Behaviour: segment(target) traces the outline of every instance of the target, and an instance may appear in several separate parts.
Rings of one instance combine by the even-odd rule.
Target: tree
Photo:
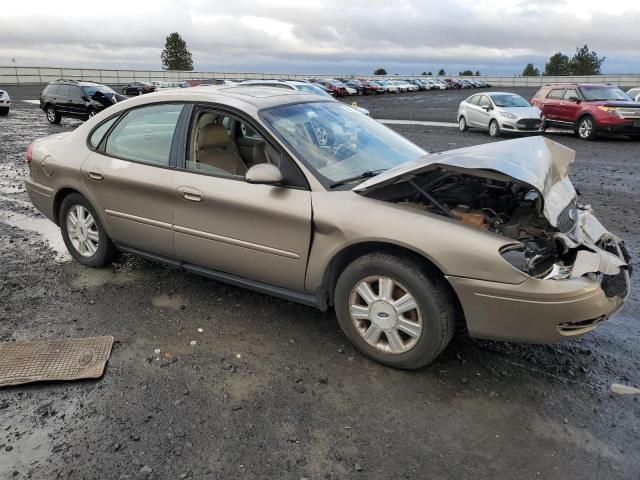
[[[478,69],[475,73],[475,76],[481,76],[481,74],[479,70]]]
[[[383,68],[379,68],[374,71],[374,75],[387,75],[387,71]]]
[[[427,72],[426,71],[422,72],[421,76],[422,75],[423,76],[427,76]]]
[[[473,71],[469,70],[465,70],[461,72],[460,71],[459,76],[473,76]]]
[[[600,75],[601,71],[601,66],[606,57],[599,58],[595,51],[591,51],[586,44],[584,46],[576,48],[576,52],[570,61],[570,67],[572,75]]]
[[[571,67],[569,58],[565,55],[560,52],[558,52],[550,57],[549,62],[545,66],[545,75],[550,76],[554,76],[571,75]]]
[[[529,63],[524,69],[522,73],[522,76],[529,77],[536,76],[540,76],[540,72],[538,68],[536,67],[531,63]]]
[[[175,32],[167,36],[165,46],[161,54],[162,67],[166,70],[178,70],[189,71],[193,70],[193,65],[192,54],[188,49],[185,40],[181,37],[179,33]]]
[[[427,76],[432,76],[433,75],[431,71],[430,70],[427,74]]]
[[[444,76],[446,75],[446,71],[444,69],[440,69],[438,73],[439,76]]]

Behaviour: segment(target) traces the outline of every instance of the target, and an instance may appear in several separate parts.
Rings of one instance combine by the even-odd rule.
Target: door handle
[[[186,187],[179,187],[178,190],[181,194],[184,199],[191,202],[202,202],[204,198],[203,193],[198,190],[194,188]]]
[[[98,171],[89,171],[88,175],[91,179],[95,180],[100,181],[104,179],[104,177],[102,173]]]

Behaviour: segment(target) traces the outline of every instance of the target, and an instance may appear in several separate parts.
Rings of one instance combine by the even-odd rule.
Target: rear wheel
[[[489,125],[489,136],[496,138],[500,136],[500,128],[498,122],[495,120],[491,120],[490,124]]]
[[[585,140],[594,140],[596,137],[596,133],[595,122],[593,118],[589,116],[585,116],[579,120],[576,132],[579,138]]]
[[[119,252],[107,235],[105,230],[101,223],[99,218],[91,204],[81,194],[73,193],[64,198],[60,209],[59,222],[64,242],[71,255],[81,264],[91,267],[99,267],[109,264],[117,257]]]
[[[59,124],[61,120],[61,116],[57,110],[53,105],[47,105],[45,109],[45,112],[47,120],[52,124]]]
[[[464,116],[461,116],[459,120],[459,129],[461,132],[465,132],[468,130],[468,126],[466,120]]]
[[[425,366],[435,359],[449,343],[453,334],[455,313],[454,302],[440,275],[421,266],[412,259],[383,253],[374,253],[359,258],[346,267],[338,279],[335,292],[335,309],[340,326],[347,337],[363,354],[379,362],[399,368],[414,369]]]

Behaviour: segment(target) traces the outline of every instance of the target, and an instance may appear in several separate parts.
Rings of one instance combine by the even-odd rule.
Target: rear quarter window
[[[565,89],[554,89],[552,90],[551,90],[547,97],[549,99],[563,99],[564,95]]]

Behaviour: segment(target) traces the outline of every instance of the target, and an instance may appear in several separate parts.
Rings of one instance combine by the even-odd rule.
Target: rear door
[[[55,98],[55,104],[57,111],[65,115],[69,115],[71,113],[69,96],[70,94],[70,86],[65,84],[59,84]]]
[[[86,114],[86,109],[85,102],[83,98],[83,93],[80,87],[76,85],[69,85],[68,88],[67,106],[69,114],[70,114],[78,118],[84,118]]]
[[[167,103],[148,105],[132,109],[124,113],[101,141],[91,139],[97,146],[87,158],[81,169],[83,180],[106,222],[112,239],[117,243],[167,257],[174,257],[173,238],[173,198],[172,184],[175,166],[174,138],[184,105]]]
[[[564,98],[565,88],[555,88],[550,90],[545,98],[541,100],[541,106],[540,108],[548,121],[558,121],[560,113],[560,104]]]

